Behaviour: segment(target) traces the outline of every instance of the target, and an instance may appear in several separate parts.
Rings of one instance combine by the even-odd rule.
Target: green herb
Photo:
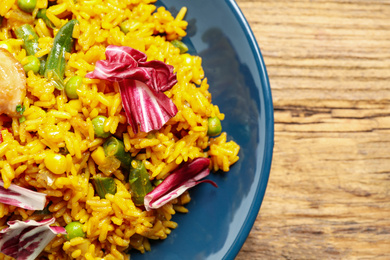
[[[19,118],[19,123],[22,123],[26,121],[26,118],[23,116]]]
[[[23,114],[25,110],[25,106],[23,105],[18,104],[16,107],[16,113],[17,111],[20,115],[24,115]]]

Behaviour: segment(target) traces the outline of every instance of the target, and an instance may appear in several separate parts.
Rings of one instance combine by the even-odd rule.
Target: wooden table
[[[260,46],[270,78],[275,111],[275,144],[273,162],[268,187],[260,213],[246,242],[237,256],[237,260],[252,259],[390,259],[390,0],[347,0],[236,0],[249,22]]]

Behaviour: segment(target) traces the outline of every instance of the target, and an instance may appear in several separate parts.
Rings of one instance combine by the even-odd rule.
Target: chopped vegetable
[[[0,109],[0,114],[4,113],[13,116],[20,116],[20,114],[15,111],[15,107],[19,104],[21,104],[26,94],[26,76],[24,70],[22,66],[14,57],[10,52],[2,48],[0,48]]]
[[[129,153],[125,151],[124,143],[120,140],[112,136],[103,144],[103,146],[104,150],[107,157],[113,156],[117,158],[121,163],[121,167],[122,167],[128,170],[130,169],[132,159]]]
[[[74,238],[79,237],[85,237],[85,233],[83,230],[83,224],[77,221],[73,221],[75,222],[71,222],[65,226],[65,231],[66,229],[67,234],[65,237],[68,241]]]
[[[73,19],[68,22],[63,26],[59,30],[54,39],[53,46],[49,54],[47,59],[45,72],[44,74],[46,78],[52,80],[56,88],[60,90],[64,89],[64,83],[63,81],[65,69],[65,53],[70,52],[73,47],[73,40],[72,36],[74,27],[78,22],[77,20]]]
[[[26,51],[28,55],[33,56],[41,49],[38,46],[38,41],[39,37],[38,36],[30,24],[25,24],[21,26],[14,30],[16,37],[23,40],[23,47]],[[40,64],[39,72],[42,76],[44,73],[46,61],[46,56],[39,58]]]
[[[72,76],[68,81],[65,86],[65,92],[69,99],[76,99],[78,98],[77,89],[81,86],[83,78],[80,76]]]
[[[36,74],[39,72],[40,68],[40,62],[38,58],[34,56],[30,55],[32,56],[26,56],[27,62],[23,67],[26,73],[30,72],[28,71],[32,71]]]
[[[131,168],[129,174],[129,180],[132,197],[134,204],[138,206],[144,205],[144,199],[145,195],[149,193],[153,188],[149,179],[149,175],[142,161],[136,160],[134,160],[134,165],[131,166],[136,166]]]
[[[200,183],[205,182],[209,183],[216,187],[218,186],[211,180],[200,180],[209,175],[210,170],[209,169],[210,160],[207,158],[196,158],[191,162],[187,162],[182,165],[172,173],[160,184],[151,192],[146,195],[144,199],[144,203],[146,210],[156,209],[161,207],[170,201],[178,197],[190,188]]]
[[[159,129],[172,117],[177,114],[177,109],[173,102],[163,92],[172,88],[177,82],[176,75],[173,71],[173,67],[160,61],[148,61],[145,54],[129,47],[109,45],[106,50],[106,60],[101,60],[96,62],[96,66],[94,71],[86,75],[85,77],[103,79],[118,83],[120,89],[122,100],[122,104],[125,111],[128,122],[131,126],[134,133],[138,133],[138,124],[141,131],[146,132]]]
[[[55,27],[53,23],[51,21],[47,16],[46,13],[47,9],[41,9],[37,12],[36,17],[42,19],[46,25],[50,28],[54,29]]]
[[[16,107],[16,112],[20,114],[20,115],[24,115],[23,114],[25,110],[25,106],[23,105],[18,104]]]
[[[115,194],[117,189],[114,179],[110,177],[95,177],[93,179],[95,186],[96,191],[98,194],[100,198],[105,198],[106,194]]]
[[[211,136],[215,136],[220,134],[222,130],[221,122],[220,121],[218,117],[211,117],[209,118],[208,119],[208,128],[207,135]]]
[[[46,168],[55,174],[61,174],[65,172],[66,170],[66,166],[67,164],[65,155],[53,153],[48,153],[44,159],[44,161]]]
[[[66,234],[66,230],[62,227],[54,226],[49,226],[55,222],[55,218],[50,218],[38,222],[33,220],[21,221],[18,220],[14,221],[9,221],[6,223],[10,226],[0,231],[0,251],[4,254],[17,259],[18,260],[35,260],[38,256],[52,239],[58,234]]]
[[[130,30],[131,26],[133,22],[134,21],[128,20],[123,21],[120,25],[120,28],[123,33],[127,34]]]
[[[26,209],[31,210],[43,210],[45,206],[46,200],[46,194],[41,193],[30,190],[11,183],[9,187],[5,185],[3,181],[0,181],[0,203],[6,204]]]
[[[97,116],[91,120],[94,130],[96,138],[97,137],[102,138],[106,138],[110,136],[112,134],[109,132],[105,132],[104,130],[104,126],[105,122],[107,119],[107,117],[100,115]]]
[[[189,50],[188,49],[187,45],[182,42],[182,41],[177,40],[173,40],[172,42],[171,40],[172,45],[173,45],[178,48],[179,48],[181,54],[185,53]]]
[[[36,6],[37,2],[37,0],[18,0],[17,3],[19,8],[24,11],[30,13],[33,11]]]

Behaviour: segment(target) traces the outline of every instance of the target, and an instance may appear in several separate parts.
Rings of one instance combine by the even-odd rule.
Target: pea
[[[65,92],[67,96],[71,99],[78,99],[77,89],[81,86],[83,78],[80,76],[72,76],[68,81],[65,86]]]
[[[135,30],[141,26],[141,23],[139,22],[127,20],[125,20],[119,25],[122,32],[126,34],[131,31]]]
[[[102,138],[106,138],[110,136],[110,133],[104,131],[104,124],[107,119],[105,116],[100,115],[91,120],[94,128],[95,136],[98,137]]]
[[[17,3],[20,9],[23,11],[30,13],[32,13],[37,4],[37,0],[18,0]]]
[[[130,25],[130,21],[128,20],[125,21],[120,24],[120,27],[121,31],[125,33],[126,35],[129,31]]]
[[[46,168],[55,174],[61,174],[65,172],[66,168],[66,159],[64,155],[54,153],[50,153],[45,157],[44,161]]]
[[[222,130],[221,122],[220,121],[218,117],[211,117],[209,118],[208,119],[208,129],[207,134],[210,136],[215,136],[220,134]]]
[[[27,58],[27,62],[23,67],[26,73],[30,72],[28,71],[32,71],[36,74],[39,72],[40,68],[40,62],[38,58],[32,55],[25,58]]]
[[[75,221],[76,222],[71,222],[65,226],[65,231],[66,229],[67,234],[65,238],[68,240],[70,240],[77,237],[85,237],[85,233],[82,228],[83,226],[84,225],[79,222]]]

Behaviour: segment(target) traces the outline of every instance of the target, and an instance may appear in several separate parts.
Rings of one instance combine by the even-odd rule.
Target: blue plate
[[[208,78],[214,104],[218,105],[226,117],[222,123],[223,131],[228,132],[228,139],[237,142],[241,147],[239,160],[228,173],[212,173],[209,178],[216,182],[219,187],[215,188],[208,184],[202,184],[190,190],[192,201],[188,204],[189,214],[176,214],[173,219],[179,225],[164,241],[151,241],[152,251],[144,254],[131,252],[131,260],[184,260],[196,259],[203,260],[234,259],[245,241],[254,223],[262,202],[268,181],[272,158],[274,135],[273,107],[269,83],[264,63],[258,45],[248,24],[236,3],[232,0],[198,0],[194,1],[172,0],[160,0],[155,4],[164,6],[175,16],[182,6],[189,8],[185,19],[189,22],[188,35],[183,41],[189,46],[189,53],[202,56],[204,72]]]

